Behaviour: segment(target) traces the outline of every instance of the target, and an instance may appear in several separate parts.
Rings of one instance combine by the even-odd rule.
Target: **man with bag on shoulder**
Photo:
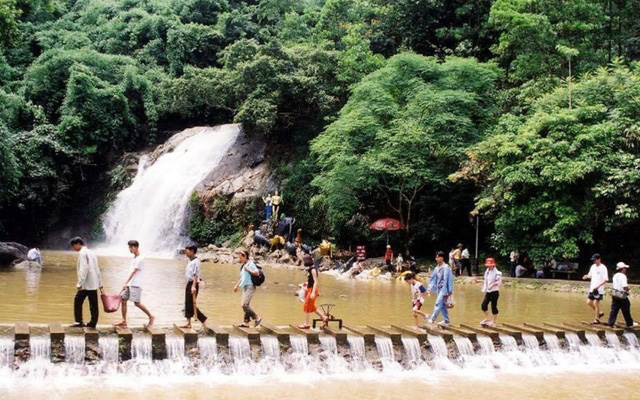
[[[611,310],[608,322],[609,326],[614,327],[618,313],[621,309],[627,327],[634,327],[639,325],[633,321],[630,311],[629,289],[626,273],[630,267],[623,262],[618,262],[616,270],[619,271],[613,276],[612,283],[612,301]]]
[[[240,263],[242,264],[240,271],[240,278],[233,290],[235,292],[242,288],[242,298],[241,305],[244,312],[244,320],[240,327],[248,328],[251,320],[255,320],[255,327],[257,327],[261,324],[262,320],[254,311],[250,304],[257,287],[253,284],[252,276],[256,277],[260,276],[260,271],[254,262],[249,259],[248,251],[242,250],[238,253]]]
[[[97,325],[99,314],[98,298],[97,294],[98,288],[102,294],[103,289],[101,281],[101,275],[97,256],[90,250],[86,247],[83,238],[76,237],[70,240],[70,245],[73,250],[79,253],[77,264],[77,279],[76,288],[77,290],[74,301],[74,310],[75,324],[70,327],[84,327],[83,318],[83,303],[88,297],[90,306],[91,320],[86,326],[94,329]]]

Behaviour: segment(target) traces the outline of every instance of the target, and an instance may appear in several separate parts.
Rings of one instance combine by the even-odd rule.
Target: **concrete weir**
[[[640,335],[640,329],[614,328],[577,321],[556,324],[548,322],[515,324],[503,323],[493,327],[482,327],[469,324],[452,325],[446,328],[431,325],[419,327],[406,325],[346,325],[341,329],[322,328],[314,329],[301,329],[293,325],[275,325],[264,323],[259,327],[220,326],[209,322],[207,329],[196,330],[175,325],[148,328],[136,327],[130,328],[99,326],[95,329],[87,328],[74,328],[57,323],[45,325],[22,322],[11,325],[0,323],[0,332],[5,332],[0,339],[13,340],[15,361],[25,361],[33,357],[31,339],[50,348],[50,362],[65,361],[65,349],[73,343],[84,347],[84,357],[89,361],[104,358],[107,341],[111,344],[111,359],[125,361],[141,355],[141,348],[133,349],[133,339],[137,337],[135,346],[141,346],[140,337],[151,343],[149,359],[154,360],[173,359],[191,353],[207,340],[213,340],[218,348],[228,349],[231,336],[235,346],[240,339],[249,342],[251,346],[264,346],[265,341],[271,342],[271,352],[275,354],[278,346],[295,348],[292,338],[298,343],[301,336],[309,345],[317,345],[329,338],[342,348],[353,348],[358,339],[365,346],[374,346],[383,339],[393,346],[407,349],[408,343],[412,343],[413,356],[432,345],[431,341],[437,340],[454,347],[466,346],[462,351],[472,351],[471,342],[478,350],[490,339],[497,347],[510,336],[516,341],[518,346],[524,346],[523,335],[527,338],[534,336],[541,345],[552,339],[555,344],[565,341],[567,335],[578,336],[583,343],[587,343],[588,336],[593,340],[595,334],[604,342],[617,342],[609,345],[619,347],[621,342],[632,346]],[[117,339],[117,359],[115,353],[116,343]]]

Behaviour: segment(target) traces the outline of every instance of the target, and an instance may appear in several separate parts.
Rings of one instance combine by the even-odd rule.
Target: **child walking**
[[[412,311],[417,327],[420,327],[420,322],[419,316],[422,316],[423,320],[429,316],[420,310],[424,303],[424,299],[423,294],[427,291],[422,282],[418,281],[413,273],[408,273],[404,278],[406,282],[410,285],[412,304]]]
[[[130,273],[123,287],[121,294],[122,301],[121,306],[122,320],[114,325],[127,328],[127,305],[128,301],[132,301],[134,305],[144,312],[150,320],[146,326],[147,328],[152,327],[155,319],[148,309],[141,303],[142,283],[142,273],[144,265],[144,257],[140,255],[139,246],[139,242],[135,240],[130,240],[128,243],[129,251],[134,257],[131,262]]]
[[[299,326],[300,329],[310,329],[310,318],[311,314],[316,313],[323,321],[323,327],[328,326],[327,317],[320,311],[316,308],[316,300],[319,295],[319,282],[318,267],[316,266],[312,256],[307,251],[303,257],[303,261],[308,277],[305,294],[303,310],[305,314],[305,323]]]

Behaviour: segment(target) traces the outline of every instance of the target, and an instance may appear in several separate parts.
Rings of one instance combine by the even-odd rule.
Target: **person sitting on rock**
[[[271,251],[280,250],[284,247],[285,243],[285,238],[279,235],[275,235],[271,240]]]
[[[44,264],[43,263],[41,253],[39,249],[37,248],[33,248],[28,251],[27,255],[27,259],[28,261],[37,263],[40,265]]]

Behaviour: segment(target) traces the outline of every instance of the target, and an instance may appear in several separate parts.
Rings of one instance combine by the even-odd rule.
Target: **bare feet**
[[[154,321],[155,321],[155,317],[154,316],[150,316],[152,317],[149,317],[149,321],[147,325],[146,324],[146,328],[150,328],[153,327]]]
[[[120,321],[114,324],[115,327],[125,327],[127,326],[127,322],[123,320],[121,321]]]

